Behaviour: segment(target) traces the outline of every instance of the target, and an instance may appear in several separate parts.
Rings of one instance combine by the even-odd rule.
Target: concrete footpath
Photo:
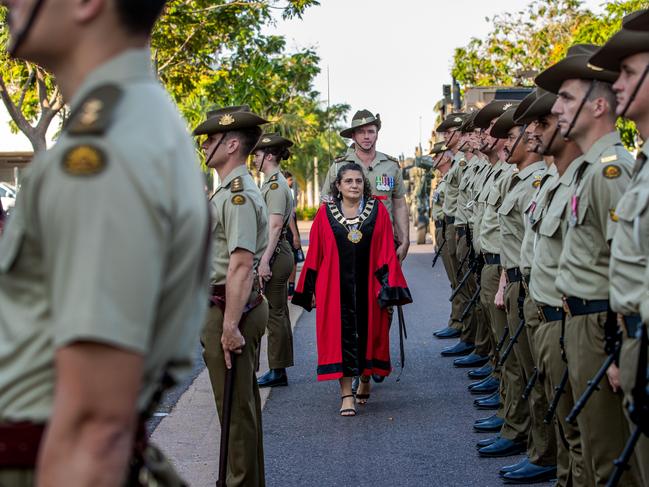
[[[172,462],[180,475],[193,487],[213,487],[217,479],[220,432],[220,427],[208,374],[204,367],[194,381],[182,395],[174,407],[159,423],[151,435],[152,442],[161,448]],[[261,346],[260,376],[268,370],[267,352],[267,341],[264,335]],[[299,222],[299,228],[303,243],[303,248],[306,255],[308,241],[308,235],[312,222]],[[304,309],[289,303],[289,308],[291,324],[294,329]],[[272,389],[260,389],[263,408],[264,407]]]

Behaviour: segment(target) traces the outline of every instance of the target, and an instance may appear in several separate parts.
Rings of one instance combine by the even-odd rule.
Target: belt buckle
[[[565,313],[567,317],[572,317],[572,316],[569,305],[568,305],[566,296],[562,296],[562,306]]]

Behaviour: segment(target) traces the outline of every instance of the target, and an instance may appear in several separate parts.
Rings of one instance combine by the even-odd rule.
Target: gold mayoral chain
[[[360,216],[350,219],[345,218],[338,208],[335,203],[331,202],[328,204],[331,212],[335,219],[348,231],[347,235],[347,239],[354,244],[358,244],[362,240],[363,234],[360,229],[364,221],[368,218],[372,211],[375,201],[374,199],[370,199],[366,204],[364,209]],[[357,228],[350,228],[356,224]]]

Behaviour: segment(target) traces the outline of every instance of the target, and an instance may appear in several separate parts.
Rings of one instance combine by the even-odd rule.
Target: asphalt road
[[[477,411],[472,405],[473,398],[468,392],[466,370],[453,368],[451,359],[442,358],[438,352],[455,341],[434,339],[431,332],[446,324],[450,310],[448,285],[441,263],[431,270],[432,246],[413,246],[404,268],[415,303],[404,308],[409,337],[406,344],[406,367],[398,383],[395,379],[398,374],[398,327],[393,326],[391,347],[394,372],[383,384],[374,385],[368,406],[360,407],[357,417],[345,418],[338,415],[340,403],[338,381],[316,382],[315,312],[304,313],[295,331],[296,366],[289,370],[290,387],[274,389],[264,411],[264,435],[267,485],[271,487],[310,486],[355,486],[360,487],[405,486],[503,486],[497,474],[499,467],[520,461],[520,456],[501,459],[478,458],[474,443],[489,435],[473,433],[472,424],[476,418],[490,415],[488,411]]]

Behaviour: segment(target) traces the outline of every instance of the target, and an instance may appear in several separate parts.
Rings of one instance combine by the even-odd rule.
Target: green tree
[[[261,34],[262,27],[274,21],[273,13],[278,12],[285,18],[302,15],[306,8],[319,4],[317,0],[259,0],[171,0],[168,4],[165,13],[156,26],[151,43],[154,50],[154,61],[161,79],[176,101],[191,125],[197,121],[206,104],[204,87],[231,67],[225,60],[238,59],[234,54],[263,48],[268,42]],[[3,48],[0,52],[0,96],[12,119],[12,130],[23,132],[29,139],[35,151],[44,150],[46,141],[46,133],[51,123],[65,107],[53,79],[41,68],[30,63],[9,59]],[[8,39],[5,8],[0,8],[0,45],[5,46]],[[248,79],[229,79],[237,88],[244,84],[250,85],[248,94],[263,99],[255,90],[255,84]],[[238,73],[245,71],[242,67],[237,66]]]

